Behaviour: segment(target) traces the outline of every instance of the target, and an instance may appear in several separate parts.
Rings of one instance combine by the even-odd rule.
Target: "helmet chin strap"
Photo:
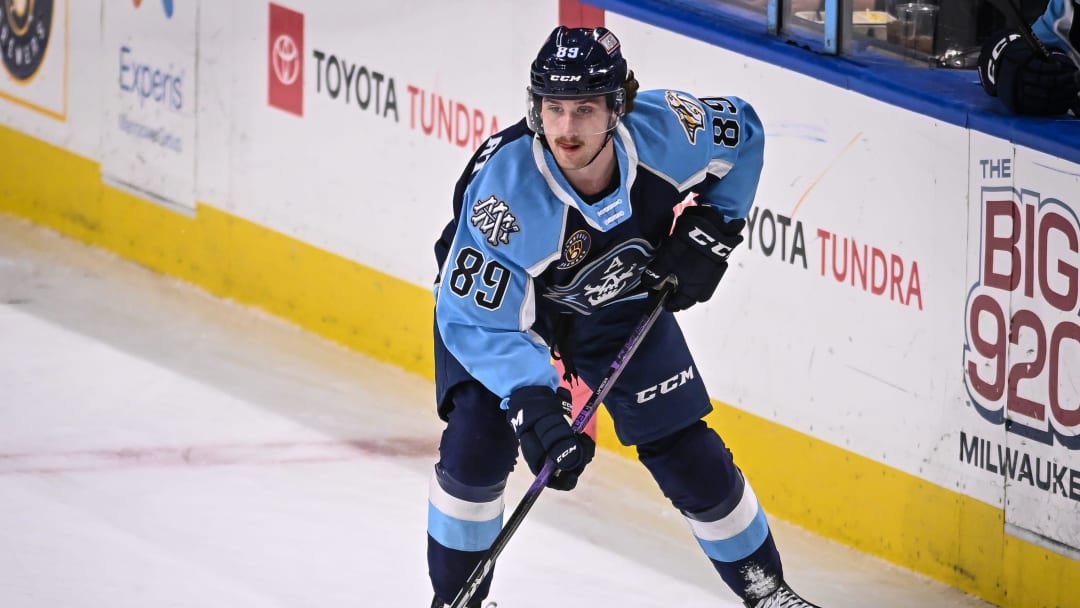
[[[606,136],[604,142],[598,150],[588,162],[576,170],[580,170],[585,168],[592,164],[598,157],[606,147],[608,143],[612,141],[614,132],[617,127],[620,119],[617,116],[613,125],[606,130]]]
[[[604,143],[602,145],[589,161],[580,169],[583,169],[588,166],[597,159],[600,154],[613,139],[613,128],[607,132]]]

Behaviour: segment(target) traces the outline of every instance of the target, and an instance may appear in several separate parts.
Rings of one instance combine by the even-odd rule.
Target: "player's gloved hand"
[[[572,398],[569,391],[561,387],[556,392],[545,386],[530,386],[517,389],[510,395],[508,403],[508,418],[519,440],[523,456],[533,474],[539,474],[547,459],[554,460],[557,475],[552,475],[547,486],[559,490],[571,490],[576,486],[578,478],[595,454],[595,443],[589,435],[574,433],[566,417],[572,412]]]
[[[980,55],[979,68],[980,80],[987,93],[998,96],[1007,108],[1015,114],[1050,116],[1059,115],[1080,104],[1080,71],[1067,54],[1051,47],[1049,58],[1044,58],[1038,53],[1018,34],[1011,34],[1003,38],[989,41],[984,45]]]
[[[683,310],[699,302],[704,302],[712,296],[728,265],[727,260],[731,250],[743,241],[742,231],[746,221],[741,219],[726,222],[720,212],[709,206],[688,206],[677,219],[672,233],[661,245],[643,273],[641,281],[644,286],[654,289],[659,288],[668,276],[673,276],[676,280],[675,290],[665,303],[665,308],[673,312]]]

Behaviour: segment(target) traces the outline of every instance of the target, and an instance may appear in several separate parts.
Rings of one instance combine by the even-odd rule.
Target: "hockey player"
[[[592,439],[572,432],[564,413],[570,399],[550,361],[557,354],[568,371],[595,387],[642,316],[650,310],[649,290],[673,278],[678,288],[605,400],[621,443],[636,446],[638,457],[682,516],[723,580],[751,607],[811,607],[785,584],[780,560],[764,511],[721,438],[702,419],[711,409],[710,399],[673,313],[710,298],[727,269],[729,253],[737,246],[762,172],[764,133],[751,105],[737,97],[698,97],[676,90],[642,91],[622,55],[619,39],[609,30],[559,27],[548,37],[531,66],[527,118],[488,139],[467,164],[453,195],[454,217],[435,246],[440,272],[436,287],[436,382],[438,414],[447,422],[429,490],[428,561],[436,608],[451,602],[502,527],[504,489],[519,449],[534,475],[552,458],[557,469],[548,487],[570,491],[595,453]],[[673,208],[692,192],[699,202],[675,218]],[[469,606],[480,606],[490,587],[490,574]]]
[[[1080,10],[1080,0],[1050,0],[1045,12],[1033,23],[1032,32],[1049,49],[1050,57],[1044,57],[1014,30],[987,40],[980,55],[979,68],[980,81],[986,92],[999,98],[1010,111],[1017,114],[1051,116],[1064,114],[1071,109],[1075,115],[1080,107]]]

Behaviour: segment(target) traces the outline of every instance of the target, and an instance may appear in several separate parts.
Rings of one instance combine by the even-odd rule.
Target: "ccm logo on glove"
[[[556,464],[562,463],[569,456],[578,450],[578,446],[574,445],[569,448],[563,452],[558,456],[555,459]]]
[[[718,241],[702,229],[695,227],[689,234],[689,238],[706,248],[721,259],[726,260],[728,256],[733,249],[733,247],[721,241]]]

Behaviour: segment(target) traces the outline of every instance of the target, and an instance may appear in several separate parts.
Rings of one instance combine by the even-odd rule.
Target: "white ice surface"
[[[431,595],[425,564],[426,491],[441,425],[433,412],[431,383],[327,342],[259,312],[230,303],[0,213],[0,608],[110,607],[428,607]],[[580,607],[736,607],[740,605],[711,569],[682,520],[664,500],[639,465],[602,452],[573,493],[545,492],[501,557],[492,596],[502,608]],[[774,519],[773,526],[791,582],[802,594],[826,607],[983,607],[989,604]],[[508,514],[532,478],[516,472],[507,495]]]

